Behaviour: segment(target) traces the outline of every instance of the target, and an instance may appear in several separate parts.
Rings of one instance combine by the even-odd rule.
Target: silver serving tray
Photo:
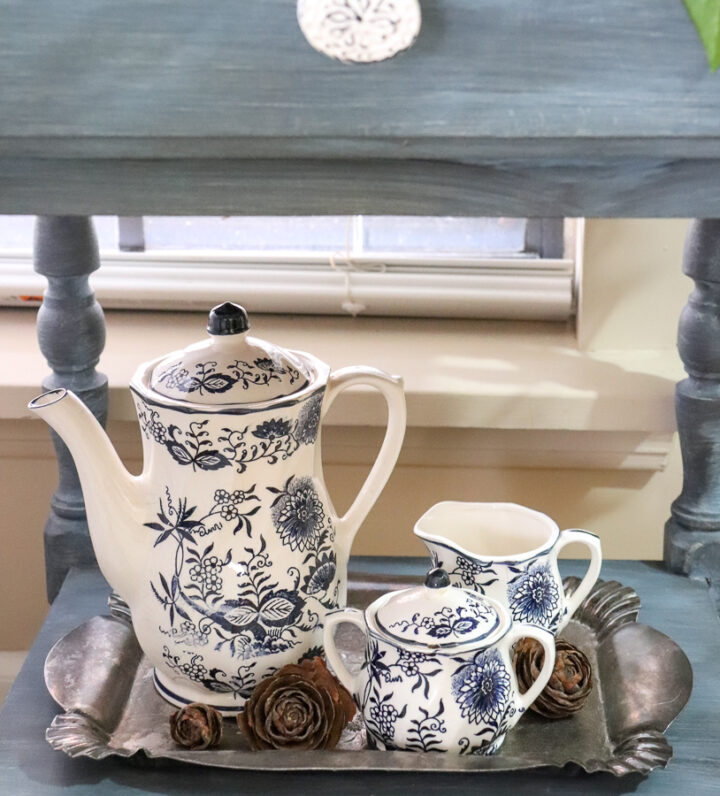
[[[110,756],[131,757],[146,764],[149,758],[162,758],[207,766],[252,770],[487,771],[500,771],[575,764],[588,772],[607,771],[619,776],[631,773],[645,774],[666,765],[673,753],[663,733],[686,704],[692,690],[692,670],[686,655],[671,639],[655,629],[636,622],[641,602],[633,590],[614,581],[598,582],[562,635],[589,655],[596,682],[586,707],[572,718],[552,722],[530,712],[509,735],[499,754],[491,757],[368,750],[363,723],[357,718],[346,729],[335,751],[251,752],[233,721],[225,721],[223,743],[213,750],[191,751],[178,747],[169,736],[169,716],[175,710],[156,693],[152,681],[152,670],[137,643],[126,606],[116,598],[110,598],[111,616],[95,616],[60,639],[47,655],[44,678],[51,694],[65,712],[56,716],[45,735],[52,747],[71,755],[100,759]],[[383,592],[416,583],[418,579],[357,576],[350,574],[349,603],[362,608]],[[356,627],[341,625],[336,640],[350,668],[361,665],[364,641]],[[567,594],[576,588],[580,579],[572,577],[564,580]]]

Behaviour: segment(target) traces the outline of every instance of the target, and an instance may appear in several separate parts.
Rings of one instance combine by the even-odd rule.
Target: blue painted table
[[[717,670],[720,659],[720,626],[704,583],[669,574],[658,563],[605,561],[601,577],[615,579],[637,590],[643,602],[640,620],[668,634],[683,648],[693,664],[695,687],[687,707],[666,734],[676,753],[666,770],[653,772],[648,778],[628,777],[619,780],[607,774],[585,775],[566,770],[542,770],[529,773],[446,775],[404,773],[400,774],[287,773],[261,774],[206,769],[169,763],[142,769],[125,760],[71,759],[51,749],[44,739],[44,732],[58,709],[44,687],[42,671],[46,653],[60,636],[95,614],[106,612],[107,585],[97,570],[73,570],[63,586],[17,680],[0,712],[0,793],[15,796],[35,794],[124,794],[247,793],[330,794],[407,793],[413,790],[424,794],[443,793],[583,794],[636,793],[699,796],[720,792],[720,681]],[[354,558],[350,568],[362,572],[421,573],[426,565],[425,559]],[[563,575],[581,573],[578,562],[560,562]]]

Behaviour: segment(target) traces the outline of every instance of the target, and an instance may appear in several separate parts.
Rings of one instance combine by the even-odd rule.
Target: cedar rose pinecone
[[[257,684],[237,719],[238,725],[254,750],[281,749],[329,749],[336,746],[345,727],[355,713],[355,704],[349,693],[331,674],[320,657],[304,660],[298,665],[292,664],[284,666],[273,675]]]
[[[545,717],[552,719],[567,718],[582,709],[592,688],[592,672],[588,658],[575,646],[564,640],[556,640],[556,658],[553,672],[545,688],[531,706],[532,710]],[[543,665],[544,653],[542,645],[534,639],[524,638],[516,644],[513,657],[513,663],[517,677],[520,692],[525,693],[537,678]]]
[[[170,729],[173,740],[181,746],[195,750],[207,749],[218,745],[222,736],[222,718],[219,712],[210,706],[200,703],[191,703],[170,716]]]

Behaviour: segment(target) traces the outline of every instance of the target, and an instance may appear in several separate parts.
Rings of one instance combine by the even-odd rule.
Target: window
[[[574,313],[576,270],[575,246],[580,224],[553,219],[465,218],[372,216],[284,217],[166,217],[120,218],[106,216],[94,218],[103,267],[90,278],[100,301],[106,308],[201,309],[231,297],[258,312],[328,314],[341,313],[397,316],[563,320]],[[0,304],[37,304],[45,281],[32,271],[33,216],[0,216]]]

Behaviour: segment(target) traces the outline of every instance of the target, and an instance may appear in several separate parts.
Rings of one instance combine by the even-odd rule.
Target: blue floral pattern
[[[257,438],[272,441],[290,436],[291,430],[291,421],[282,419],[270,419],[260,424],[253,430],[252,435]]]
[[[408,750],[426,752],[434,750],[441,745],[442,741],[441,735],[445,734],[447,730],[444,719],[440,718],[445,712],[444,702],[440,698],[438,709],[433,713],[423,707],[419,707],[420,717],[411,720],[404,748]]]
[[[549,564],[545,561],[537,561],[511,581],[508,586],[508,598],[513,620],[537,625],[553,632],[557,630],[561,616],[560,605],[561,594],[554,574]]]
[[[417,636],[421,631],[436,639],[459,639],[474,631],[483,624],[489,624],[496,614],[489,606],[485,606],[475,602],[454,609],[449,606],[445,606],[430,616],[422,616],[418,613],[414,614],[410,620],[403,620],[390,624],[391,628],[397,628],[404,633],[410,630],[412,635]]]
[[[433,654],[402,650],[385,644],[381,646],[376,639],[371,639],[363,666],[368,672],[368,678],[360,701],[360,705],[370,737],[387,749],[394,749],[395,725],[397,720],[406,716],[407,708],[406,704],[399,709],[393,702],[394,690],[387,691],[387,684],[412,681],[412,692],[419,691],[426,700],[429,695],[431,679],[441,671],[442,666],[437,656]],[[426,742],[430,741],[429,726],[425,728]]]
[[[507,601],[513,620],[538,625],[556,634],[561,621],[567,612],[559,579],[546,556],[533,558],[527,561],[496,561],[482,562],[434,545],[430,549],[433,566],[445,569],[450,576],[452,583],[492,597],[502,603]]]
[[[322,646],[313,646],[305,651],[298,660],[298,664],[305,660],[312,660],[317,657],[324,658],[325,654]]]
[[[174,363],[158,374],[157,381],[163,383],[166,389],[186,394],[218,394],[226,392],[239,383],[243,389],[247,389],[252,385],[266,385],[274,381],[282,381],[282,376],[287,376],[288,383],[292,385],[302,377],[300,371],[287,364],[283,366],[268,357],[259,357],[251,362],[236,360],[223,368],[218,369],[218,361],[209,361],[195,364],[195,373],[191,375],[182,362]],[[301,389],[302,384],[295,389]]]
[[[458,584],[484,595],[486,589],[496,583],[499,579],[492,563],[470,559],[462,555],[446,551],[447,561],[442,557],[437,548],[433,547],[430,552],[433,567],[445,569],[450,576],[453,583]]]
[[[267,486],[268,490],[276,495],[271,507],[273,523],[284,544],[292,550],[304,551],[314,546],[327,524],[323,505],[310,477],[299,477],[291,476],[282,489]]]
[[[502,745],[505,737],[505,731],[510,727],[508,726],[492,740],[488,742],[482,742],[478,744],[473,744],[469,737],[464,737],[458,741],[459,753],[463,755],[484,756],[490,756],[495,754]]]
[[[164,635],[169,636],[175,644],[181,644],[190,647],[200,647],[208,644],[211,629],[207,624],[201,628],[197,627],[193,621],[189,620],[185,620],[175,627],[171,627],[168,629],[160,628],[160,632]]]
[[[335,552],[329,545],[324,544],[325,540],[331,541],[331,531],[325,530],[321,538],[321,542],[316,552],[309,554],[304,563],[314,560],[314,565],[303,581],[302,588],[309,595],[313,595],[327,591],[334,580],[337,573],[337,564]]]
[[[328,521],[318,534],[305,538],[305,556],[283,574],[274,567],[263,535],[253,541],[252,517],[261,507],[253,486],[244,490],[215,489],[212,508],[202,516],[183,499],[174,499],[167,487],[156,520],[144,524],[156,534],[154,545],[174,543],[174,569],[169,572],[158,572],[150,587],[156,599],[167,613],[168,624],[159,628],[162,633],[188,653],[212,643],[215,651],[228,650],[232,657],[248,660],[289,650],[301,643],[306,634],[318,628],[325,611],[337,607],[339,586],[332,528]],[[240,557],[231,549],[218,551],[214,540],[203,546],[201,539],[225,529],[229,524],[235,534],[244,531],[247,542]],[[202,657],[195,657],[194,664],[202,666]],[[175,668],[186,665],[177,658]]]
[[[442,668],[438,657],[431,653],[424,653],[395,648],[391,648],[386,645],[382,646],[372,638],[367,657],[363,667],[368,669],[369,676],[363,699],[363,704],[368,701],[370,692],[378,689],[382,683],[390,683],[413,679],[412,692],[421,690],[424,698],[428,697],[431,678],[439,673]],[[389,649],[393,649],[394,659],[386,658]]]
[[[320,421],[320,411],[323,399],[323,392],[319,392],[306,399],[298,414],[297,421],[287,417],[272,417],[259,423],[238,428],[223,427],[214,438],[208,431],[209,420],[191,421],[185,429],[174,423],[165,424],[161,421],[159,412],[137,399],[137,413],[143,435],[165,448],[174,461],[181,466],[190,466],[193,470],[209,471],[232,467],[239,473],[244,473],[251,463],[262,460],[272,464],[289,459],[300,447],[314,444],[317,438]]]
[[[371,701],[369,713],[365,720],[366,725],[371,731],[377,740],[380,740],[386,749],[394,749],[395,722],[406,715],[407,704],[399,711],[392,703],[393,693],[391,692],[382,697]]]
[[[461,710],[461,715],[476,724],[485,723],[497,724],[505,711],[511,694],[512,684],[510,676],[499,652],[493,650],[478,652],[471,662],[464,663],[455,673],[452,680],[452,695]]]
[[[460,709],[461,715],[472,723],[483,726],[475,735],[482,741],[478,745],[461,749],[462,753],[477,754],[485,754],[494,750],[493,745],[504,735],[511,723],[510,719],[515,715],[514,694],[511,676],[498,650],[492,649],[478,652],[469,662],[460,658],[454,659],[462,664],[453,675],[451,683],[452,697]]]
[[[324,396],[324,392],[319,392],[310,397],[304,404],[299,413],[294,433],[295,438],[300,444],[309,445],[314,444],[317,438],[319,428],[321,419],[321,410]]]
[[[516,704],[515,680],[503,654],[495,646],[456,657],[446,657],[434,651],[409,651],[371,634],[368,639],[363,668],[366,673],[362,693],[356,697],[366,725],[370,746],[390,750],[400,749],[418,751],[446,750],[469,755],[485,755],[494,753],[500,747],[509,728],[515,724],[524,710]],[[469,732],[468,736],[457,739],[444,737],[457,731],[456,724],[464,719]],[[446,686],[448,675],[450,679],[448,694]]]
[[[204,663],[204,657],[199,654],[194,654],[184,657],[172,654],[166,645],[163,649],[163,658],[167,668],[206,688],[215,693],[231,694],[236,698],[246,699],[250,696],[257,682],[254,671],[255,663],[239,666],[235,674],[229,676],[222,670],[218,668],[209,669]],[[267,670],[265,674],[271,674],[272,670]]]

